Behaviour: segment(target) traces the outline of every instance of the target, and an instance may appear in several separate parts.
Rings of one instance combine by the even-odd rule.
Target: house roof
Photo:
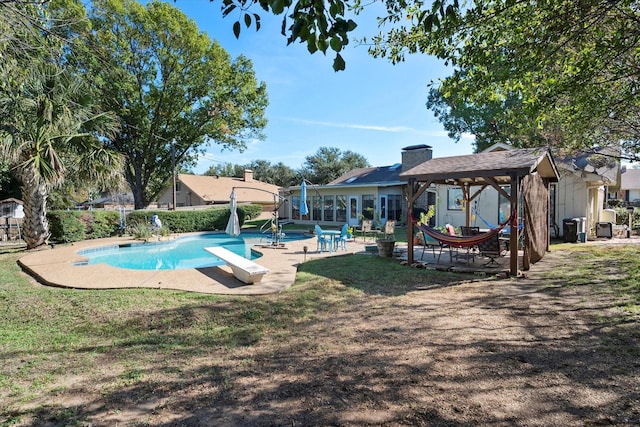
[[[270,204],[274,203],[274,198],[273,194],[279,194],[280,187],[256,180],[246,180],[242,178],[192,175],[186,174],[179,174],[177,178],[182,184],[207,203],[218,204],[229,203],[231,193],[233,188],[236,187],[236,199],[238,203],[249,203]]]
[[[404,184],[406,180],[400,179],[401,165],[402,164],[399,163],[389,166],[358,168],[352,170],[327,184],[327,186],[347,185],[352,186],[356,186],[375,185],[380,186],[399,185]]]
[[[3,200],[2,201],[1,199],[0,204],[12,204],[10,203],[16,204],[23,205],[23,201],[13,198],[8,198]]]
[[[581,151],[575,152],[570,155],[553,154],[557,161],[558,167],[579,176],[585,181],[612,187],[616,187],[620,182],[620,166],[618,161],[619,151],[617,148],[609,147],[598,147],[585,151]],[[616,188],[611,188],[611,190],[616,190]]]
[[[467,155],[437,158],[431,159],[400,174],[400,178],[405,180],[414,179],[424,182],[429,181],[434,183],[447,184],[451,183],[477,185],[489,184],[492,179],[499,184],[508,184],[511,180],[511,175],[523,176],[536,171],[544,178],[556,182],[558,178],[558,173],[552,157],[547,149],[533,148],[502,150]]]
[[[640,189],[640,169],[632,169],[626,168],[628,169],[622,171],[621,176],[621,183],[620,188],[621,190]]]

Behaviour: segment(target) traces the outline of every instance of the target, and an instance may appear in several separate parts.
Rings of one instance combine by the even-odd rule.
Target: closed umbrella
[[[301,185],[301,192],[300,211],[300,215],[303,216],[308,215],[309,212],[306,200],[307,196],[306,181],[305,183],[304,179]]]
[[[225,233],[234,237],[238,236],[240,233],[240,226],[237,214],[237,206],[235,189],[233,189],[230,195],[230,214],[227,226],[226,225]]]

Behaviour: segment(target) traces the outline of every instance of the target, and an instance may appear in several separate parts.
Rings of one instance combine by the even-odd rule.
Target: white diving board
[[[224,261],[232,270],[235,277],[241,281],[248,284],[253,284],[259,282],[265,274],[269,272],[269,269],[253,262],[222,247],[206,247],[205,250]]]

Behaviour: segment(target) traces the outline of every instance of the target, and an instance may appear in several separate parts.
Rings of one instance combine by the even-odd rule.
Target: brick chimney
[[[253,171],[248,169],[245,169],[244,172],[244,179],[243,177],[244,182],[253,182]]]
[[[404,172],[428,160],[432,159],[432,147],[424,144],[415,145],[402,148],[402,167],[401,171]]]

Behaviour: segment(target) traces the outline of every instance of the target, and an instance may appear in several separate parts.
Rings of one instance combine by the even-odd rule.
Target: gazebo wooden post
[[[414,179],[410,179],[408,185],[408,189],[407,196],[408,200],[407,215],[407,241],[408,245],[407,262],[410,267],[414,261],[414,247],[413,236],[414,232],[413,219],[413,206],[415,201],[414,196],[414,188],[416,180]]]
[[[518,183],[518,178],[516,174],[511,175],[510,208],[511,220],[509,225],[510,227],[509,246],[510,250],[510,276],[517,276],[518,272],[518,200],[519,196]]]

